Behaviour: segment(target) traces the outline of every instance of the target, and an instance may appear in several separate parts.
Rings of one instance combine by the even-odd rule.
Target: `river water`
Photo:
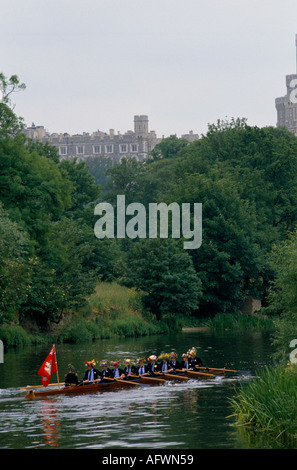
[[[242,439],[232,417],[229,402],[238,384],[250,380],[262,366],[270,362],[271,346],[268,334],[254,333],[236,334],[230,333],[188,332],[177,334],[152,336],[133,339],[105,340],[89,344],[56,345],[59,378],[62,382],[70,362],[74,365],[81,380],[85,371],[84,361],[94,359],[98,361],[141,357],[175,350],[179,356],[193,346],[198,348],[198,355],[207,366],[232,368],[239,372],[213,378],[183,382],[167,382],[163,385],[127,388],[109,392],[79,395],[62,395],[28,401],[20,390],[21,386],[41,384],[40,378],[36,373],[49,352],[51,345],[31,347],[16,351],[9,351],[4,354],[4,363],[0,365],[0,449],[182,449],[240,449],[248,447],[246,441]],[[56,382],[56,373],[51,380]]]

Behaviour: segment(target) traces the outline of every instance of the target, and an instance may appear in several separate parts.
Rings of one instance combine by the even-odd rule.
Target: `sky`
[[[191,131],[200,135],[207,133],[208,125],[223,119],[246,118],[249,125],[261,127],[276,125],[275,98],[286,94],[285,76],[296,72],[296,56],[295,35],[297,31],[297,0],[0,0],[0,70],[7,78],[15,73],[26,86],[26,90],[11,96],[16,114],[23,117],[26,125],[42,125],[49,133],[58,132],[73,134],[100,130],[108,133],[110,129],[123,133],[134,128],[134,115],[149,115],[149,130],[154,130],[159,138],[175,134],[179,137]]]

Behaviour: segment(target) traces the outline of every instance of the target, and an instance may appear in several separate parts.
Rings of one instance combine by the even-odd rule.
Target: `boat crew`
[[[75,369],[73,365],[69,364],[68,367],[69,367],[69,371],[68,374],[65,375],[65,386],[69,386],[78,385],[78,377],[76,372],[75,374]]]
[[[113,368],[111,371],[111,377],[116,379],[117,378],[124,378],[125,376],[124,370],[120,368],[119,367],[120,362],[119,360],[117,361],[111,361],[110,363]]]
[[[124,360],[125,367],[124,369],[124,373],[126,376],[129,375],[134,375],[136,372],[136,370],[133,364],[131,359],[128,358]]]
[[[104,378],[105,377],[111,377],[111,371],[108,367],[108,365],[107,360],[106,362],[105,360],[101,362],[102,371],[100,372],[100,376],[103,380]]]
[[[198,357],[196,357],[196,348],[192,347],[190,351],[189,352],[189,357],[190,367],[191,369],[195,369],[196,366],[203,366],[202,360]]]
[[[169,372],[171,368],[168,360],[169,358],[169,354],[165,353],[163,353],[159,356],[159,360],[160,358],[162,362],[158,365],[158,370],[159,372],[163,372],[165,373]]]
[[[96,363],[94,359],[91,361],[85,361],[85,365],[86,365],[88,369],[85,373],[83,380],[84,381],[91,382],[100,378],[100,374],[99,370],[98,370],[93,367],[97,364]]]
[[[149,363],[147,367],[147,371],[149,372],[149,375],[154,375],[158,370],[158,365],[156,361],[158,356],[152,355],[148,357],[148,359]]]
[[[137,375],[148,375],[148,370],[146,365],[145,364],[145,358],[139,358],[138,360],[137,358],[138,366],[136,372]]]
[[[190,367],[189,358],[188,353],[183,353],[182,356],[183,359],[181,363],[181,369],[186,370],[188,370]]]

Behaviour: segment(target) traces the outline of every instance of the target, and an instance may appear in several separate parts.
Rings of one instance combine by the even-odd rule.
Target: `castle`
[[[284,126],[286,127],[297,136],[297,74],[286,75],[286,84],[287,92],[285,96],[279,97],[275,99],[275,104],[277,112],[277,127]],[[297,59],[297,35],[295,35],[296,55]]]
[[[286,127],[297,136],[297,74],[286,75],[286,83],[287,91],[286,95],[282,97],[276,98],[275,104],[277,111],[277,127],[284,126]]]
[[[110,157],[114,164],[119,163],[123,157],[129,158],[133,157],[140,161],[148,157],[150,152],[163,139],[157,137],[155,131],[149,131],[149,121],[147,115],[136,115],[134,118],[134,131],[129,130],[123,134],[114,132],[111,128],[108,134],[99,130],[91,134],[84,132],[81,134],[70,135],[66,133],[55,133],[51,134],[47,133],[43,126],[36,126],[33,124],[24,131],[28,138],[41,140],[57,147],[60,159],[72,159],[76,157],[79,160],[85,160],[89,157],[103,156]],[[198,135],[190,131],[189,133],[181,136],[189,141],[198,140]]]

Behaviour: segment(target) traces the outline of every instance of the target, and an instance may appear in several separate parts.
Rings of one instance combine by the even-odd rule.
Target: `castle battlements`
[[[148,157],[150,152],[164,137],[158,138],[154,130],[149,131],[149,121],[147,115],[136,115],[134,118],[134,130],[127,130],[123,135],[119,132],[115,133],[114,129],[110,129],[108,133],[98,130],[91,133],[85,132],[79,134],[71,135],[67,133],[48,133],[43,126],[35,126],[34,123],[24,131],[27,137],[36,140],[49,143],[57,147],[61,159],[72,159],[76,157],[79,160],[84,160],[89,157],[102,156],[110,157],[115,163],[119,163],[123,157],[129,158],[133,157],[140,161]],[[198,139],[198,135],[191,132],[182,136],[190,141]]]

